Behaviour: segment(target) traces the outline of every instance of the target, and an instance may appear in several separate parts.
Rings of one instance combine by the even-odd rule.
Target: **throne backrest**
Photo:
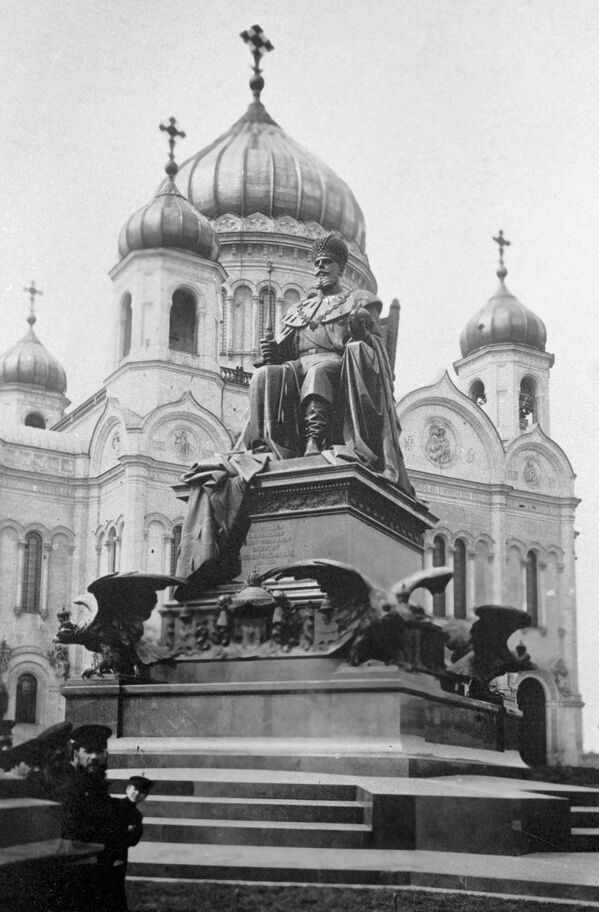
[[[382,330],[383,343],[387,352],[394,378],[395,376],[395,364],[400,315],[400,304],[396,298],[391,303],[389,312],[387,316],[379,319]]]

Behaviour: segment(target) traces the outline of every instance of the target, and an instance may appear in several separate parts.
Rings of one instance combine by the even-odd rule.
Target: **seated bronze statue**
[[[283,318],[283,331],[279,340],[265,338],[260,342],[263,361],[250,382],[249,419],[238,445],[248,450],[265,449],[278,459],[315,455],[336,445],[348,446],[359,461],[401,486],[409,494],[413,493],[404,467],[399,441],[400,429],[393,396],[393,373],[383,341],[380,319],[381,302],[366,290],[345,291],[340,282],[348,257],[348,249],[342,238],[329,234],[314,243],[313,254],[317,289],[288,310]]]

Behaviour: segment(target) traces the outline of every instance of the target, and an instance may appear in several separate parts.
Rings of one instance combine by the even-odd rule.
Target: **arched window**
[[[117,536],[115,528],[111,528],[108,534],[106,542],[107,554],[107,573],[115,573],[117,569]]]
[[[123,298],[121,304],[122,343],[121,357],[125,357],[130,353],[132,332],[132,301],[130,293],[126,293]]]
[[[453,579],[454,593],[454,617],[463,619],[466,618],[466,544],[460,539],[455,541],[454,560],[454,575]]]
[[[196,352],[196,303],[192,294],[184,289],[177,289],[173,295],[169,321],[169,348],[179,351],[191,353]]]
[[[37,720],[37,679],[33,674],[25,673],[18,678],[16,693],[16,700],[15,721],[18,723],[35,724]]]
[[[433,544],[433,567],[440,567],[445,566],[446,557],[445,540],[440,536],[435,536]],[[433,594],[433,615],[439,617],[445,617],[446,613],[446,594],[444,589],[444,591]]]
[[[519,421],[520,429],[524,430],[531,424],[537,420],[536,383],[531,377],[524,377],[521,382],[520,386],[519,403]]]
[[[471,384],[469,396],[477,405],[481,406],[487,403],[484,384],[479,378]]]
[[[232,305],[231,318],[231,341],[232,351],[240,353],[250,351],[252,343],[252,294],[249,287],[243,285],[237,287],[234,292]]]
[[[24,424],[31,427],[45,429],[46,427],[46,422],[44,418],[40,413],[36,412],[32,412],[27,415],[25,419]]]
[[[536,553],[532,550],[528,552],[526,562],[526,611],[531,617],[532,627],[538,626],[538,561]]]
[[[23,611],[33,613],[39,612],[40,608],[41,577],[43,553],[42,536],[36,532],[28,532],[25,539],[23,574]]]
[[[173,528],[172,535],[170,561],[170,574],[175,575],[176,573],[178,554],[181,541],[182,529],[182,525],[177,525]]]

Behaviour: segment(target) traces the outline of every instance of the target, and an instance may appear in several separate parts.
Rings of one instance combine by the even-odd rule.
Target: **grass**
[[[129,908],[138,912],[256,912],[334,912],[588,912],[590,906],[585,902],[578,903],[529,899],[519,897],[499,897],[495,894],[489,895],[395,887],[349,887],[324,885],[227,883],[206,881],[157,884],[153,882],[132,881],[128,885]]]

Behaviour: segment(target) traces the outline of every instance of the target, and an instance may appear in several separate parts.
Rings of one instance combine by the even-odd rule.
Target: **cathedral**
[[[302,299],[314,283],[311,250],[315,238],[336,231],[349,245],[349,261],[342,279],[347,289],[377,290],[366,253],[364,216],[350,188],[327,166],[285,133],[261,102],[263,83],[256,57],[251,104],[230,129],[178,167],[174,150],[180,134],[174,119],[160,128],[168,135],[170,151],[164,177],[155,196],[125,221],[118,239],[118,258],[113,268],[112,345],[106,355],[107,379],[93,396],[69,410],[66,371],[43,345],[35,329],[35,285],[28,289],[32,302],[26,335],[0,357],[0,564],[0,674],[9,692],[9,718],[16,720],[15,740],[24,740],[64,716],[61,686],[90,662],[82,649],[52,644],[62,614],[81,624],[94,608],[79,597],[95,577],[121,569],[174,573],[183,520],[182,506],[171,489],[192,462],[231,449],[245,421],[249,381],[265,330],[279,328],[286,308]],[[435,617],[471,618],[476,605],[505,603],[528,611],[532,622],[513,645],[530,651],[536,669],[500,679],[497,686],[522,708],[527,762],[576,763],[581,749],[581,702],[577,681],[574,527],[574,473],[567,457],[550,435],[550,368],[544,322],[508,291],[503,254],[507,242],[500,233],[499,287],[467,324],[459,341],[461,356],[435,384],[408,393],[398,404],[404,456],[416,492],[440,521],[424,542],[424,566],[452,565],[455,577],[445,593],[424,598],[424,607]]]

